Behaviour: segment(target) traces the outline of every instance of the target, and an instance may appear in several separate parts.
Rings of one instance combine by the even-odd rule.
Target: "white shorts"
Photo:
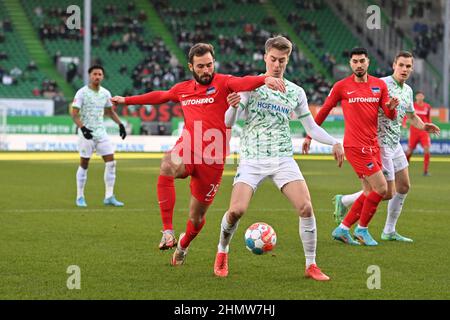
[[[291,157],[285,157],[283,158],[248,160],[242,160],[239,165],[234,181],[233,185],[240,182],[248,185],[252,187],[255,192],[260,183],[268,177],[274,182],[277,187],[281,190],[283,186],[290,182],[300,180],[305,180],[295,160]]]
[[[98,156],[102,156],[114,154],[114,146],[112,142],[108,136],[106,136],[98,140],[96,139],[92,139],[88,140],[81,136],[79,136],[78,144],[78,148],[80,157],[85,158],[91,158],[95,150]]]
[[[382,169],[387,181],[395,181],[395,173],[396,173],[408,167],[408,162],[402,147],[400,143],[395,147],[393,148],[385,146],[381,146],[381,152],[382,164],[383,168]]]

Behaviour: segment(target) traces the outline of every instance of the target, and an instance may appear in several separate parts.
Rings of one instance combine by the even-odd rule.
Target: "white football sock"
[[[87,169],[84,169],[80,166],[79,166],[76,174],[77,186],[77,199],[81,197],[84,197],[84,189],[87,179]]]
[[[396,193],[390,201],[389,199],[388,206],[388,210],[386,222],[383,233],[387,234],[392,233],[396,231],[396,224],[398,220],[401,213],[404,201],[408,194],[404,194]]]
[[[306,218],[299,217],[299,231],[300,237],[302,242],[306,260],[306,268],[308,268],[311,264],[315,264],[316,251],[317,243],[317,238],[316,221],[314,215],[310,217]]]
[[[227,220],[228,210],[224,215],[221,224],[221,229],[219,243],[218,248],[218,252],[223,253],[228,253],[229,251],[229,244],[234,234],[237,229],[239,224],[239,220],[233,225],[229,224]]]
[[[350,228],[346,226],[342,223],[339,225],[339,228],[341,228],[345,230],[350,230]]]
[[[348,208],[350,206],[356,201],[363,192],[364,191],[360,191],[353,194],[345,195],[342,196],[341,201],[344,206]]]
[[[116,175],[116,161],[105,162],[104,180],[105,184],[105,199],[106,199],[110,197],[115,193],[113,193]]]

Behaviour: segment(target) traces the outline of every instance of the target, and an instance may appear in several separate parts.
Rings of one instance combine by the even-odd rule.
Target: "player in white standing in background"
[[[341,167],[344,153],[342,145],[316,124],[309,110],[306,96],[303,89],[283,77],[293,47],[289,39],[279,36],[266,40],[265,51],[266,75],[284,79],[286,89],[285,93],[277,92],[263,86],[251,92],[229,95],[228,100],[230,107],[225,116],[226,125],[230,127],[234,124],[239,111],[243,114],[246,121],[241,137],[240,154],[240,161],[234,181],[229,208],[222,218],[219,243],[214,268],[215,276],[226,277],[228,273],[228,259],[229,243],[238,226],[238,222],[247,209],[251,199],[258,186],[264,179],[269,177],[293,205],[299,216],[299,232],[306,259],[306,265],[305,276],[321,281],[330,280],[317,266],[315,261],[317,240],[316,224],[308,188],[297,164],[293,158],[293,150],[289,124],[291,113],[295,114],[309,134],[318,141],[333,146],[333,154]]]
[[[124,140],[126,136],[126,131],[118,116],[112,108],[111,97],[111,93],[100,85],[104,77],[104,69],[100,66],[96,65],[89,68],[89,84],[78,90],[72,104],[72,117],[78,128],[78,137],[79,135],[78,147],[80,155],[80,165],[78,168],[76,176],[77,186],[77,192],[76,205],[79,207],[87,207],[84,194],[84,189],[86,184],[89,161],[94,151],[103,158],[105,165],[104,177],[105,187],[105,195],[104,204],[120,207],[125,205],[116,199],[113,191],[116,177],[116,162],[114,159],[114,147],[112,142],[108,136],[103,121],[104,115],[111,117],[112,120],[119,125],[120,135]]]
[[[385,200],[389,200],[388,207],[387,217],[384,229],[381,235],[381,239],[391,241],[413,242],[413,240],[400,235],[396,230],[396,225],[402,210],[403,205],[410,187],[410,183],[408,167],[408,162],[400,142],[402,122],[405,116],[411,121],[411,125],[421,130],[437,134],[439,134],[440,129],[432,123],[424,123],[416,114],[414,110],[413,90],[409,85],[405,83],[409,78],[413,70],[414,59],[412,54],[406,51],[402,51],[397,54],[393,63],[393,75],[383,78],[387,85],[390,96],[396,97],[401,101],[397,109],[397,118],[393,120],[388,119],[381,111],[379,114],[378,135],[378,139],[381,149],[383,172],[387,181],[388,187],[388,191]],[[337,195],[334,197],[335,209],[334,215],[337,223],[340,223],[346,213],[347,209],[360,195],[362,191],[348,195]]]

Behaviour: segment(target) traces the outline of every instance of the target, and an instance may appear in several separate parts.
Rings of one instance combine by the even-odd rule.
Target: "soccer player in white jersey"
[[[316,124],[309,110],[306,96],[303,89],[283,77],[292,49],[292,43],[281,35],[267,40],[265,50],[266,75],[284,79],[286,89],[286,93],[276,92],[263,86],[251,92],[229,95],[229,102],[230,106],[225,116],[225,122],[229,128],[234,124],[239,110],[247,121],[241,136],[240,155],[240,161],[234,181],[229,208],[222,218],[220,237],[214,268],[215,275],[219,277],[226,277],[228,273],[228,257],[229,243],[238,226],[238,222],[247,209],[251,199],[259,184],[266,178],[270,178],[293,205],[299,216],[299,232],[306,258],[306,265],[305,276],[321,281],[329,280],[328,276],[321,272],[315,262],[317,239],[316,224],[308,188],[297,164],[293,158],[293,149],[289,126],[290,115],[295,114],[307,131],[315,139],[323,143],[333,146],[333,153],[340,167],[343,161],[343,146]]]
[[[77,186],[77,192],[76,205],[79,207],[87,207],[84,192],[87,176],[89,161],[94,151],[103,158],[105,165],[104,177],[105,187],[105,193],[104,204],[119,207],[125,205],[116,199],[113,191],[116,177],[116,162],[114,159],[114,147],[112,142],[108,136],[103,122],[103,118],[105,114],[110,117],[113,121],[119,125],[120,135],[123,140],[126,136],[126,131],[118,116],[112,108],[111,97],[111,93],[100,84],[104,78],[104,70],[102,66],[96,65],[89,68],[89,84],[78,90],[72,104],[72,117],[78,128],[78,137],[79,135],[78,147],[80,155],[80,165],[78,168],[76,176]]]
[[[410,183],[407,159],[400,143],[401,131],[402,122],[405,116],[411,121],[411,125],[421,130],[431,133],[439,134],[440,128],[432,123],[424,123],[415,112],[414,108],[413,91],[409,85],[405,83],[409,78],[413,70],[413,65],[414,59],[412,54],[406,51],[402,51],[397,54],[393,63],[393,75],[383,78],[387,85],[390,96],[396,97],[401,101],[397,109],[397,118],[393,120],[388,119],[382,112],[379,113],[378,134],[378,142],[380,143],[383,171],[388,184],[388,191],[385,200],[389,200],[387,217],[384,229],[381,235],[381,239],[391,241],[413,242],[413,240],[399,234],[396,230],[396,225],[402,210],[402,207],[410,187]],[[346,212],[348,207],[358,198],[362,191],[348,195],[337,195],[334,197],[335,209],[334,215],[337,223],[340,223]]]

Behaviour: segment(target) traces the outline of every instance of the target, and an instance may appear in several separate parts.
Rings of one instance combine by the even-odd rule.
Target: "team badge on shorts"
[[[369,170],[371,170],[375,167],[374,166],[373,162],[371,162],[366,165]]]

